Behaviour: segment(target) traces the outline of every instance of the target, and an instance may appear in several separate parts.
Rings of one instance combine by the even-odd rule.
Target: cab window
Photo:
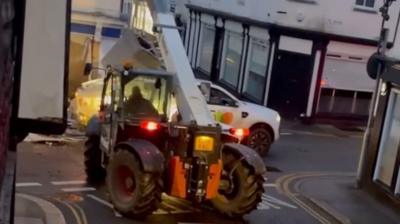
[[[165,79],[153,77],[140,76],[133,79],[126,83],[124,87],[124,111],[128,119],[129,118],[160,118],[164,115],[166,115],[167,95],[167,84]]]
[[[102,100],[102,104],[105,109],[110,112],[111,110],[110,106],[113,104],[114,106],[114,111],[116,111],[118,107],[120,96],[120,79],[117,77],[112,78],[114,79],[110,79],[106,81],[105,85],[104,96]],[[112,90],[115,93],[113,94],[112,94]],[[112,95],[113,95],[114,98],[112,99]],[[112,89],[113,86],[113,90]]]
[[[235,103],[237,102],[225,93],[220,90],[213,88],[211,88],[210,93],[210,99],[208,103],[212,105],[228,106],[235,107],[237,103]]]

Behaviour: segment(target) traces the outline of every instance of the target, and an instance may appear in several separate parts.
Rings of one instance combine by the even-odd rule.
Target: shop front
[[[378,93],[379,94],[374,113],[376,114],[372,131],[367,150],[367,166],[368,172],[364,175],[363,180],[367,187],[390,201],[400,208],[400,65],[393,65],[387,72],[382,75],[381,84]]]

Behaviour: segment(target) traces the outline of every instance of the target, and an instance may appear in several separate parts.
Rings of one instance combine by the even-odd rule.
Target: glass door
[[[400,192],[399,166],[400,160],[400,152],[399,148],[400,144],[400,91],[394,88],[391,92],[389,100],[387,107],[386,116],[382,133],[381,140],[379,148],[377,161],[374,174],[374,181],[384,185],[395,193],[399,194]]]

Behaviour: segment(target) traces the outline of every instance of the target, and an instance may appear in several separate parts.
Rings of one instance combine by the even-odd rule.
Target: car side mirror
[[[225,106],[230,106],[230,105],[229,101],[225,99],[221,99],[221,104]]]
[[[226,106],[234,107],[238,107],[238,105],[239,107],[238,102],[227,99],[221,99],[221,103]]]

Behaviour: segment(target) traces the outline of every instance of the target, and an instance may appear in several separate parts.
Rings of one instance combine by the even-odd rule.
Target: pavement
[[[373,197],[364,190],[356,188],[355,179],[355,174],[349,173],[334,173],[326,172],[324,173],[301,173],[293,174],[282,177],[278,180],[278,186],[279,190],[288,196],[301,207],[322,223],[343,223],[347,224],[352,223],[358,224],[371,223],[400,224],[400,211],[390,207],[378,199]]]
[[[309,125],[305,125],[300,122],[296,121],[283,121],[281,125],[281,131],[283,134],[288,133],[295,133],[305,135],[309,135],[325,137],[333,136],[338,137],[362,137],[365,131],[365,127],[353,125],[344,125],[339,123],[331,125],[332,124],[318,124],[320,123]]]
[[[37,197],[30,195],[23,194],[17,193],[15,199],[15,211],[14,224],[42,224],[49,223],[62,224],[66,224],[65,219],[61,211],[53,204],[47,201]]]

